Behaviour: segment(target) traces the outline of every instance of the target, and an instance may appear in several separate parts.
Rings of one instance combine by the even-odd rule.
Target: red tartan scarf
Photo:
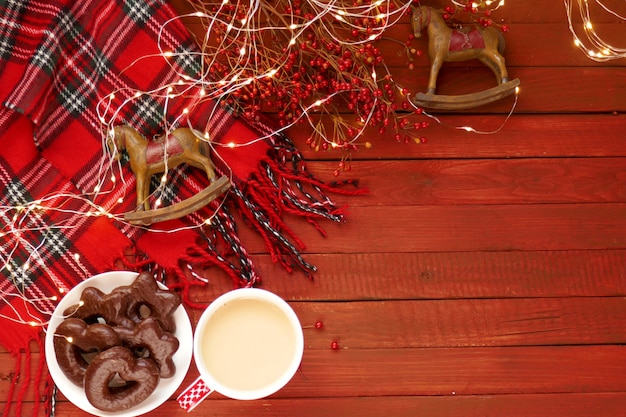
[[[79,282],[97,273],[117,268],[158,268],[177,278],[167,284],[181,291],[186,302],[190,287],[206,284],[192,274],[194,266],[216,266],[227,272],[237,286],[253,285],[257,278],[251,260],[238,238],[235,211],[263,238],[271,255],[287,269],[301,269],[309,274],[316,269],[300,256],[300,242],[283,222],[281,213],[297,214],[312,223],[321,218],[339,221],[344,213],[324,194],[338,184],[325,184],[308,173],[296,148],[267,123],[246,124],[222,107],[207,101],[199,103],[197,90],[174,99],[165,94],[135,94],[158,90],[186,76],[196,77],[203,69],[186,29],[176,20],[170,7],[157,0],[58,0],[54,1],[0,0],[0,209],[0,343],[15,356],[15,383],[8,394],[3,415],[19,415],[28,391],[33,395],[34,415],[38,414],[42,396],[49,412],[52,386],[46,371],[43,353],[31,374],[31,344],[38,344],[42,353],[42,329],[60,297]],[[169,128],[189,125],[208,132],[213,142],[255,143],[241,148],[216,147],[214,160],[220,174],[231,177],[231,190],[199,212],[143,230],[106,215],[97,215],[101,209],[116,215],[135,208],[135,181],[126,161],[112,165],[105,149],[102,120],[130,124],[149,139]],[[209,185],[202,170],[172,169],[160,195],[165,205],[183,201]],[[164,59],[163,51],[172,51],[172,58]],[[129,263],[128,248],[137,256]]]

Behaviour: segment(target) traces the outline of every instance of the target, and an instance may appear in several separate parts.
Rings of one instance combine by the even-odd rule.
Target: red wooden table
[[[358,178],[370,191],[369,195],[334,198],[351,206],[346,224],[326,224],[326,239],[307,224],[295,222],[293,228],[307,244],[306,258],[320,269],[312,281],[297,273],[290,275],[272,263],[260,239],[248,230],[241,231],[263,278],[263,286],[289,301],[306,327],[323,320],[323,329],[305,328],[305,351],[301,369],[283,390],[267,399],[244,402],[213,395],[193,412],[199,415],[358,416],[579,416],[612,417],[625,414],[626,394],[626,145],[626,61],[595,64],[574,47],[562,3],[532,0],[508,3],[498,14],[512,27],[507,36],[507,64],[512,77],[521,79],[521,93],[514,114],[497,134],[475,135],[454,127],[467,126],[486,131],[495,130],[505,121],[512,98],[470,112],[438,115],[442,124],[431,120],[426,144],[398,144],[390,133],[371,138],[374,147],[355,153],[351,171],[342,176]],[[474,64],[455,64],[443,68],[440,79],[441,93],[454,94],[468,87],[482,89],[494,81],[486,70]],[[332,178],[339,154],[307,151],[305,128],[290,130],[290,135],[305,154],[311,170],[322,178]],[[229,279],[208,269],[209,286],[194,293],[196,300],[209,301],[232,287]],[[408,84],[417,91],[427,82],[426,59],[414,71],[398,69]],[[624,39],[624,24],[612,18],[597,22],[609,37]],[[0,360],[0,399],[7,395],[13,367],[8,360]],[[173,398],[149,415],[170,417],[184,414]],[[55,405],[58,416],[84,415],[62,396]],[[405,39],[409,25],[400,23],[388,36]],[[198,375],[193,365],[184,382],[190,382]],[[201,311],[189,310],[195,323]],[[339,349],[331,350],[331,342],[338,341]],[[394,60],[394,50],[388,48],[389,60]]]

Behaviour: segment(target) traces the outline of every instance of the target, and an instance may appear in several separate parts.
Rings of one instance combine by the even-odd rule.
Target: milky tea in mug
[[[273,394],[289,382],[299,367],[304,347],[302,327],[295,313],[287,303],[276,295],[266,290],[247,288],[230,291],[218,298],[205,310],[198,323],[194,338],[194,354],[200,377],[209,388],[231,398],[244,400],[257,399]]]

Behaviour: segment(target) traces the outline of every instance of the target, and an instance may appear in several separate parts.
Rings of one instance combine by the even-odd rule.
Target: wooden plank
[[[614,417],[623,413],[623,405],[626,401],[626,393],[590,393],[588,394],[541,394],[466,396],[427,396],[414,397],[404,396],[370,397],[281,399],[271,398],[260,401],[213,400],[200,406],[196,413],[208,413],[215,417],[239,417],[243,415],[271,415],[277,417],[320,417],[344,417],[348,416],[377,417],[389,414],[393,409],[393,417],[413,417],[417,416],[440,417],[499,417],[503,416],[530,417],[544,416],[559,417]],[[85,415],[67,402],[58,402],[57,407],[58,415],[72,417]],[[180,411],[176,402],[169,401],[159,409],[161,415],[172,415]],[[25,408],[25,415],[29,415],[30,408]]]
[[[415,121],[428,121],[429,127],[411,132],[417,136],[425,136],[429,142],[424,144],[408,143],[398,143],[394,138],[395,133],[391,128],[379,135],[373,127],[359,143],[367,141],[371,144],[370,148],[360,147],[359,151],[351,153],[351,157],[356,160],[406,159],[476,158],[575,157],[617,157],[626,156],[626,146],[623,139],[624,126],[626,126],[626,115],[599,114],[569,115],[554,114],[549,116],[515,114],[507,120],[503,115],[449,115],[438,115],[438,120],[423,117],[415,118]],[[287,133],[294,141],[307,160],[338,160],[343,155],[339,150],[314,151],[304,142],[310,135],[310,125],[300,124],[289,129]],[[468,132],[463,127],[470,127],[480,132],[496,132],[481,134]],[[354,116],[344,115],[345,120],[354,120]],[[326,131],[332,132],[330,125],[326,125]],[[349,172],[341,177],[355,176]]]
[[[456,300],[441,300],[433,301],[419,300],[330,303],[295,302],[291,304],[305,329],[305,348],[309,350],[327,350],[333,340],[338,340],[344,349],[392,349],[430,347],[456,347],[615,344],[626,344],[626,335],[622,330],[626,325],[626,297],[604,298],[583,298],[559,298]],[[199,319],[201,311],[191,311],[194,322]],[[322,329],[313,328],[314,323],[321,320],[324,325]]]
[[[521,79],[521,90],[518,103],[515,111],[519,113],[557,113],[580,112],[621,112],[626,110],[626,85],[623,81],[623,69],[618,67],[586,67],[582,68],[560,67],[556,68],[536,67],[520,67],[510,69],[510,76]],[[459,94],[487,89],[492,86],[493,80],[480,71],[468,72],[462,68],[443,67],[438,80],[438,94]],[[507,98],[500,102],[481,107],[479,111],[490,112],[510,112],[512,105],[512,98]],[[419,90],[418,86],[426,84],[419,83],[420,79],[415,76],[415,90]],[[406,87],[412,90],[411,86]]]
[[[626,158],[586,158],[566,159],[562,158],[526,159],[466,159],[444,160],[380,161],[354,161],[351,165],[351,171],[347,176],[359,179],[361,185],[372,191],[369,195],[339,199],[352,207],[364,205],[379,205],[382,200],[386,206],[407,205],[517,204],[544,203],[561,203],[626,202]],[[335,162],[309,163],[309,168],[321,178],[330,178],[337,167]]]
[[[515,113],[540,113],[621,112],[626,111],[626,85],[623,81],[623,67],[614,67],[594,66],[590,67],[509,67],[509,78],[519,78],[521,83],[519,99],[515,107]],[[473,67],[470,72],[465,65],[444,65],[440,71],[437,83],[437,94],[446,95],[460,95],[483,91],[496,86],[496,78],[486,67]],[[428,82],[429,71],[412,71],[408,69],[400,68],[393,73],[395,79],[412,94],[425,92]],[[476,113],[492,113],[507,114],[513,109],[515,99],[511,96],[499,101],[471,110]],[[348,110],[340,108],[339,112]]]
[[[567,23],[564,18],[561,23],[549,23],[539,22],[535,23],[519,22],[510,26],[510,31],[505,34],[506,47],[504,53],[507,67],[539,67],[543,66],[560,67],[580,67],[609,66],[622,67],[626,64],[620,59],[599,63],[591,60],[578,48],[574,46],[573,36],[570,31]],[[380,51],[386,63],[394,74],[396,68],[408,66],[409,62],[404,43],[408,40],[412,32],[408,18],[386,30],[384,38],[373,43]],[[625,47],[623,23],[599,23],[594,25],[595,30],[609,43]],[[430,67],[430,60],[428,54],[428,37],[425,31],[421,39],[411,40],[411,47],[422,52],[421,57],[413,56],[412,63],[416,68],[415,72],[422,72],[424,67]],[[450,63],[443,64],[468,68],[478,67],[484,65],[475,60],[456,64]],[[578,24],[574,26],[579,34],[583,34],[582,25]],[[536,39],[550,39],[539,47]]]
[[[506,47],[504,54],[507,66],[513,67],[526,66],[553,66],[557,67],[574,66],[622,66],[626,65],[620,60],[614,60],[603,63],[597,63],[591,60],[578,48],[574,46],[573,37],[564,18],[560,23],[549,23],[539,22],[535,23],[519,22],[510,26],[510,31],[505,34]],[[407,67],[410,62],[416,67],[416,71],[422,71],[426,67],[430,67],[430,62],[428,54],[428,37],[426,33],[419,39],[410,40],[411,47],[422,52],[422,56],[411,55],[411,61],[407,52],[405,44],[413,33],[407,16],[400,22],[385,30],[385,35],[381,40],[371,43],[380,50],[386,65],[390,68],[392,73],[399,67]],[[624,32],[622,23],[599,23],[594,26],[607,42],[622,46],[626,44],[623,40]],[[188,27],[193,34],[203,40],[204,28],[199,24],[189,22]],[[473,59],[462,64],[445,64],[449,65],[460,65],[464,67],[476,67],[484,65]],[[536,39],[550,39],[550,42],[538,47]],[[579,34],[585,33],[579,23],[575,27]]]
[[[340,224],[324,222],[323,226],[331,239],[326,239],[314,228],[303,228],[297,233],[306,245],[305,253],[426,252],[496,251],[513,250],[544,250],[621,249],[626,247],[626,203],[614,204],[583,204],[474,205],[468,206],[392,206],[350,207],[349,222]],[[241,228],[241,238],[246,244],[250,253],[265,253],[264,245],[259,236],[247,228]]]
[[[367,301],[343,303],[313,302],[291,302],[305,330],[305,345],[307,349],[328,349],[332,340],[339,339],[343,347],[353,349],[440,347],[561,345],[606,344],[625,344],[626,336],[622,331],[626,324],[626,297],[586,297],[582,298],[541,298],[438,300]],[[3,382],[8,384],[14,368],[11,360],[5,360],[0,365],[0,372]],[[203,311],[196,309],[190,311],[190,317],[195,324]],[[324,324],[322,329],[311,328],[320,319]]]
[[[559,346],[501,347],[374,349],[306,350],[300,370],[286,387],[274,396],[278,398],[345,397],[404,395],[420,396],[425,395],[474,395],[619,392],[626,392],[626,381],[623,377],[626,367],[626,346],[609,346]],[[184,387],[195,379],[197,372],[192,369],[183,382]],[[0,395],[6,399],[8,386],[4,381],[0,385]],[[222,397],[215,394],[214,399]]]
[[[626,85],[623,81],[623,67],[614,67],[595,66],[591,67],[519,67],[509,68],[510,78],[519,78],[521,83],[519,98],[516,104],[514,95],[493,103],[472,109],[473,113],[499,114],[520,113],[609,113],[626,111]],[[442,95],[460,95],[480,92],[497,86],[496,79],[486,67],[473,67],[471,71],[460,65],[444,65],[439,74],[436,93]],[[422,72],[401,68],[394,72],[394,77],[402,87],[408,90],[409,98],[418,93],[426,91],[429,73],[425,68]],[[332,110],[338,113],[349,113],[347,105],[337,100]],[[438,111],[430,110],[432,114],[456,114],[460,111]],[[269,115],[278,111],[273,108],[263,109]],[[401,105],[404,100],[398,96],[396,104]]]
[[[270,262],[267,256],[254,258],[259,273],[263,278],[263,287],[293,301],[314,300],[350,301],[359,300],[444,299],[480,298],[626,296],[626,250],[595,250],[591,251],[518,251],[496,252],[390,253],[328,254],[307,256],[307,260],[319,268],[313,281],[296,272],[290,275],[279,266]],[[220,277],[214,269],[205,273],[211,284],[193,291],[197,300],[209,301],[233,287],[227,276]]]
[[[321,397],[408,395],[470,395],[607,392],[622,392],[626,390],[626,381],[623,377],[626,367],[626,346],[573,346],[569,347],[466,348],[412,349],[357,349],[308,351],[304,357],[300,373],[279,393],[279,397],[299,398],[312,396]]]
[[[503,22],[508,24],[521,23],[549,23],[562,22],[566,21],[566,10],[563,3],[557,1],[548,3],[544,0],[526,0],[522,2],[508,2],[502,7],[494,11],[491,17],[497,22]],[[590,14],[593,18],[594,23],[618,22],[620,20],[615,16],[610,14],[605,11],[595,2],[590,2]],[[623,16],[626,15],[626,8],[621,0],[605,0],[601,2]],[[194,10],[189,6],[191,0],[171,0],[171,3],[179,13],[189,13]],[[577,7],[572,15],[574,22],[580,22],[581,20]]]

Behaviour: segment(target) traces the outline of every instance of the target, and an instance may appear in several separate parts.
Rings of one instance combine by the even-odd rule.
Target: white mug
[[[212,392],[218,392],[227,397],[240,400],[250,400],[264,398],[278,391],[289,382],[300,366],[304,348],[304,341],[302,327],[295,313],[285,301],[269,291],[253,288],[244,288],[230,291],[217,298],[210,304],[200,317],[194,335],[193,353],[200,376],[197,380],[180,394],[177,400],[182,408],[190,411]]]

